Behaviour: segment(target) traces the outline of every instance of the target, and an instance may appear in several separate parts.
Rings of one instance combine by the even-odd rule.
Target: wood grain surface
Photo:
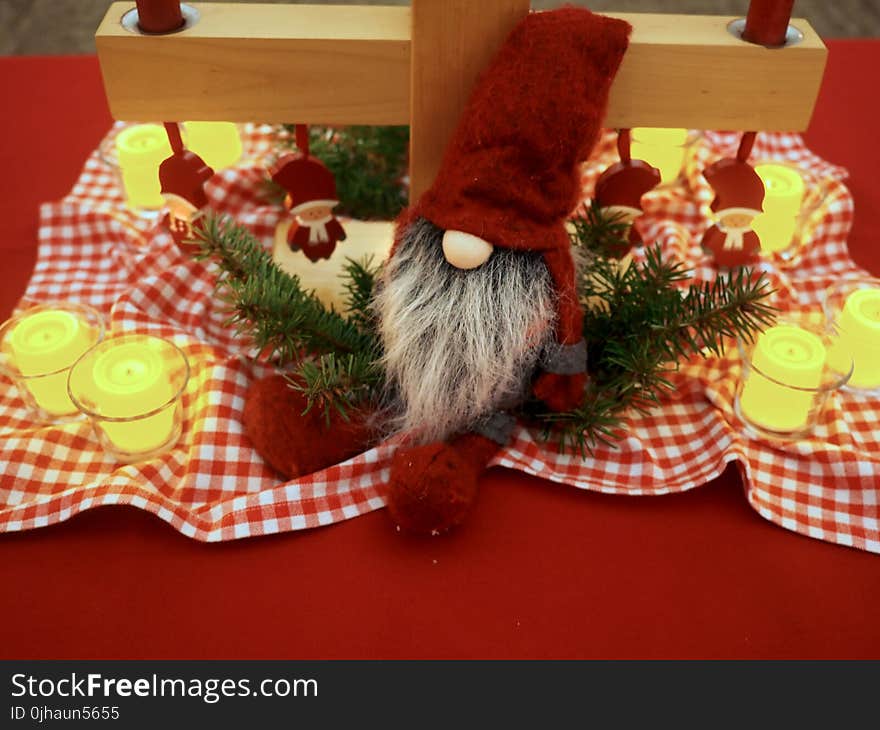
[[[0,0],[0,55],[94,53],[94,33],[112,0]],[[842,37],[880,37],[880,2],[873,0],[795,0],[795,15],[807,18],[820,35],[827,38]],[[689,13],[702,14],[745,15],[749,0],[572,0],[572,4],[587,6],[596,11]],[[358,4],[385,5],[408,5],[407,0],[357,0]],[[532,0],[532,8],[543,9],[560,5],[562,0]],[[246,2],[291,3],[298,0],[239,0]],[[321,4],[341,4],[349,0],[333,0]]]

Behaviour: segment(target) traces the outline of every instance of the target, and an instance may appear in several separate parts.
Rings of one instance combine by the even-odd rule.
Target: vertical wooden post
[[[475,2],[471,0],[412,0],[411,65],[411,200],[415,201],[431,183],[439,167],[443,152],[478,74],[485,67],[516,23],[529,12],[530,0],[493,0],[489,2]]]

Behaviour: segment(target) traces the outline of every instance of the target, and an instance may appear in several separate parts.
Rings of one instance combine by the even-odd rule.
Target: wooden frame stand
[[[411,195],[418,196],[433,180],[445,146],[476,77],[516,22],[529,11],[529,0],[412,0],[412,7],[192,3],[198,18],[185,29],[165,35],[150,35],[127,29],[122,19],[135,8],[133,1],[113,3],[96,33],[96,44],[111,110],[115,119],[212,120],[334,124],[411,124]],[[646,14],[612,14],[633,24],[631,43],[610,93],[607,127],[668,126],[708,129],[802,131],[808,126],[823,74],[828,50],[808,22],[799,18],[791,22],[803,37],[795,44],[776,49],[747,43],[728,30],[731,17]]]

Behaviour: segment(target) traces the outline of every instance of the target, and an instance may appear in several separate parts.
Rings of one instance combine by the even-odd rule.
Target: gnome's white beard
[[[384,350],[383,362],[392,398],[392,432],[405,432],[421,443],[443,440],[457,433],[466,432],[495,411],[515,405],[525,397],[532,374],[545,344],[552,340],[555,311],[554,293],[548,270],[540,254],[496,248],[489,260],[478,268],[466,271],[452,267],[442,253],[443,230],[420,218],[410,225],[392,258],[388,261],[374,301]]]

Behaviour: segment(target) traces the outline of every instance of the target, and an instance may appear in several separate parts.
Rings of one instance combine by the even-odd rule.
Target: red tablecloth
[[[131,508],[100,508],[48,529],[0,536],[0,656],[20,658],[634,657],[876,657],[880,652],[880,561],[877,556],[804,538],[768,523],[749,508],[733,470],[704,488],[682,495],[647,498],[612,497],[575,490],[497,469],[484,478],[481,499],[466,528],[448,538],[425,541],[397,536],[382,511],[328,528],[219,545],[195,544],[152,516]],[[0,287],[0,316],[5,317],[25,287],[35,257],[37,204],[67,192],[83,161],[110,124],[94,58],[0,59],[0,89],[11,108],[0,121],[4,181],[0,209],[7,226],[0,240],[4,286]],[[828,74],[807,141],[818,154],[851,170],[857,216],[850,242],[856,262],[880,273],[880,224],[867,213],[880,208],[880,184],[873,182],[878,160],[873,121],[880,106],[859,84],[862,73],[880,63],[880,42],[833,42]]]

